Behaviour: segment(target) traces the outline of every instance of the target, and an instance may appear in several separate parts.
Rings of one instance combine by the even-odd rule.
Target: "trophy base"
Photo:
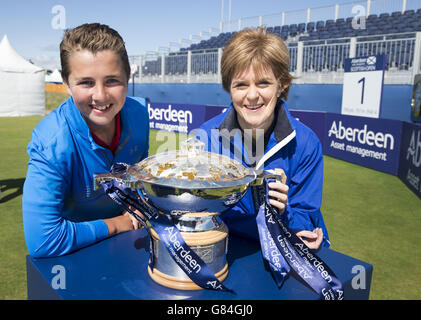
[[[200,217],[179,217],[175,224],[180,231],[181,235],[189,247],[193,251],[200,257],[217,279],[221,282],[228,276],[228,266],[226,258],[228,247],[228,228],[223,222],[216,217],[208,215]],[[151,278],[156,282],[164,286],[175,289],[184,290],[200,290],[202,288],[193,282],[189,277],[177,264],[172,257],[154,229],[151,227],[151,241],[154,264],[152,270],[148,265],[148,272]]]
[[[202,288],[189,279],[182,279],[171,276],[161,272],[155,268],[151,271],[150,267],[148,265],[148,273],[153,280],[157,283],[161,285],[172,289],[183,290],[202,290]],[[215,274],[216,278],[221,282],[227,277],[228,273],[228,264],[226,264],[223,269],[219,272]]]

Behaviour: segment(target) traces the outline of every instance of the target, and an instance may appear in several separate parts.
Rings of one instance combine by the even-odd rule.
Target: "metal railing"
[[[295,83],[342,83],[345,59],[369,55],[388,54],[385,77],[385,83],[412,84],[415,74],[420,73],[421,55],[421,32],[413,33],[382,35],[307,41],[287,42],[290,58],[290,73],[296,77]],[[144,56],[130,56],[131,62],[139,66],[138,70],[134,77],[135,83],[221,83],[220,68],[220,62],[223,48],[216,49],[193,51],[192,50],[166,54],[150,53]]]

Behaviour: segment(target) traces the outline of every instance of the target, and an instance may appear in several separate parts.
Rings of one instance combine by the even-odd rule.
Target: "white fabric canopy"
[[[4,36],[0,44],[0,116],[14,116],[41,115],[45,115],[45,91],[44,72],[43,68],[34,65],[22,57],[14,50],[6,36]]]
[[[59,70],[55,69],[51,74],[45,76],[45,82],[48,83],[63,83],[62,80],[61,74]]]

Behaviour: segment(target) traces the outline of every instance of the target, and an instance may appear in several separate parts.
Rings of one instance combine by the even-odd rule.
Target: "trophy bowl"
[[[171,151],[157,154],[147,158],[132,166],[128,166],[125,172],[116,174],[108,173],[94,175],[95,188],[99,187],[102,181],[116,180],[133,190],[150,205],[169,218],[180,232],[187,245],[204,261],[217,278],[221,282],[228,276],[228,267],[226,258],[228,247],[228,228],[218,215],[234,206],[238,203],[248,190],[249,186],[262,184],[263,176],[258,174],[254,169],[247,168],[235,160],[223,155],[204,151],[204,144],[195,138],[190,138],[181,144],[181,151]],[[150,228],[153,262],[153,270],[148,266],[148,272],[152,279],[158,283],[167,287],[184,290],[195,290],[200,289],[178,265],[170,255],[155,230]]]

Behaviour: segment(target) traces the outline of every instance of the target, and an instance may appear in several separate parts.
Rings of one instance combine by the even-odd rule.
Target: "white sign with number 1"
[[[341,113],[347,115],[361,116],[375,118],[379,118],[380,112],[384,73],[383,56],[372,56],[368,57],[364,57],[347,59],[345,66],[342,101],[342,108]]]

